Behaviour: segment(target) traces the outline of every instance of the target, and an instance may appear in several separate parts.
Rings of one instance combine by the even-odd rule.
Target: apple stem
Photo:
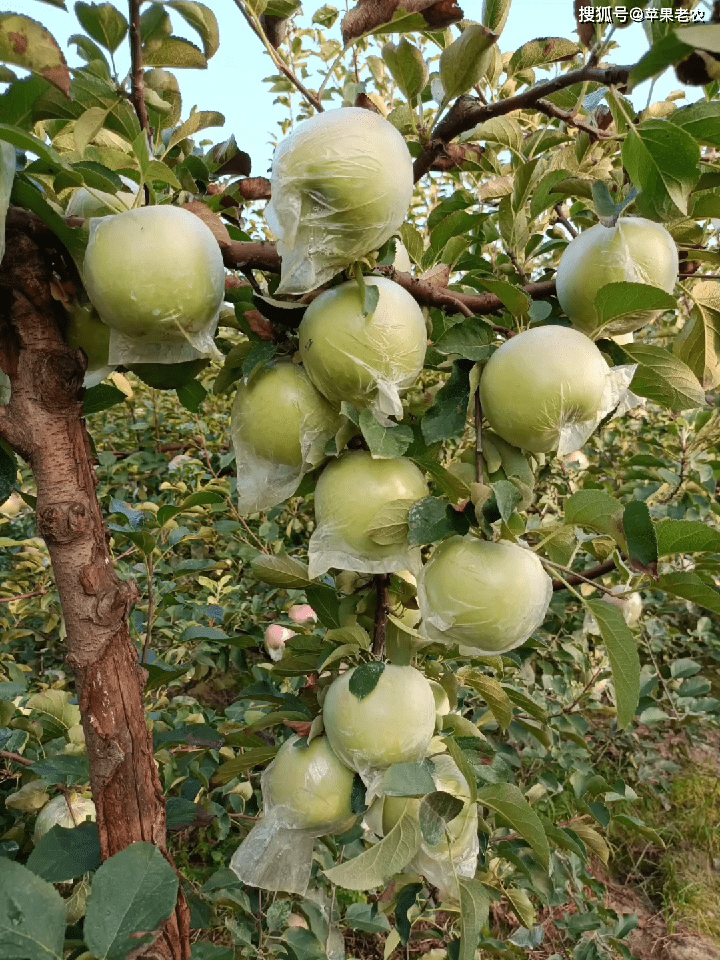
[[[387,585],[389,581],[388,575],[384,574],[375,574],[374,579],[376,594],[376,607],[374,623],[374,633],[373,638],[372,653],[377,656],[382,656],[385,650],[386,630],[388,610],[387,597]]]

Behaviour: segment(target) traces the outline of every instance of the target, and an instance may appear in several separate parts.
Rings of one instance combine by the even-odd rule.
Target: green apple
[[[126,176],[119,177],[127,187],[128,191],[119,191],[114,194],[108,192],[96,190],[91,191],[83,187],[74,190],[68,202],[65,213],[66,217],[79,217],[85,219],[96,217],[102,217],[127,210],[133,206],[138,190],[138,184]]]
[[[672,293],[678,278],[679,263],[677,247],[671,235],[662,225],[643,218],[628,217],[619,219],[613,228],[598,224],[581,233],[569,243],[560,260],[556,280],[558,299],[562,308],[575,327],[591,336],[598,330],[599,321],[595,307],[595,299],[600,289],[608,284],[625,281],[648,284]],[[640,310],[602,327],[602,335],[626,333],[638,329],[658,315],[658,311]]]
[[[413,193],[412,159],[404,139],[391,123],[378,114],[361,108],[347,107],[320,113],[300,123],[275,151],[272,170],[272,198],[265,211],[267,223],[278,238],[278,250],[283,261],[280,292],[301,293],[314,289],[351,263],[378,248],[398,230],[406,216]]]
[[[36,820],[33,836],[33,840],[35,844],[54,826],[60,826],[66,828],[73,828],[88,819],[96,821],[96,810],[93,801],[85,798],[74,792],[70,792],[66,799],[65,795],[56,796],[43,807]]]
[[[396,556],[402,549],[407,550],[407,542],[379,543],[372,539],[368,532],[378,512],[390,503],[398,500],[415,501],[428,497],[429,489],[423,474],[411,460],[402,458],[375,459],[367,451],[351,451],[344,454],[325,468],[316,485],[315,504],[316,533],[330,529],[355,554],[371,560],[379,560]]]
[[[507,652],[523,644],[543,622],[552,596],[552,582],[536,555],[528,549],[507,541],[493,542],[481,541],[472,537],[452,537],[439,545],[421,574],[420,605],[423,616],[422,630],[431,638],[449,644],[458,643],[481,656],[493,656]]]
[[[248,384],[241,383],[237,391],[231,415],[231,428],[233,437],[260,458],[300,469],[304,462],[318,463],[322,457],[326,441],[334,436],[340,425],[340,416],[314,386],[302,366],[289,362],[280,362],[255,374]]]
[[[435,698],[431,687],[424,675],[412,667],[386,664],[376,685],[368,695],[360,700],[350,689],[350,681],[356,668],[347,671],[334,680],[328,689],[323,704],[323,717],[325,732],[332,748],[343,763],[361,773],[403,762],[418,762],[423,759],[434,732],[436,713]]]
[[[547,325],[529,329],[507,340],[490,358],[481,376],[480,389],[483,412],[493,430],[507,442],[528,451],[549,453],[557,449],[563,428],[595,419],[600,411],[609,368],[600,351],[589,338],[577,330],[557,325]]]
[[[146,98],[146,104],[153,117],[153,125],[160,129],[173,128],[179,122],[182,108],[182,100],[178,80],[172,72],[162,68],[151,68],[144,73],[145,88],[155,94],[156,98],[151,95]],[[164,105],[158,101],[164,101]]]
[[[469,804],[470,793],[467,781],[453,760],[445,753],[430,758],[434,768],[433,777],[436,790],[451,794],[464,802],[464,808],[458,815],[447,823],[447,828],[453,841],[458,839],[465,827],[466,818],[465,814]],[[385,835],[395,826],[404,812],[409,812],[418,816],[421,800],[417,798],[385,796],[382,799],[382,828]],[[446,840],[442,840],[438,845],[429,847],[430,850],[438,849],[440,851],[447,850]]]
[[[75,306],[68,311],[68,324],[65,336],[67,344],[73,349],[83,349],[88,359],[87,372],[90,373],[108,366],[108,357],[111,328],[104,324],[94,309]]]
[[[83,267],[83,278],[88,295],[103,321],[128,337],[180,342],[208,328],[217,315],[224,296],[225,271],[219,247],[210,229],[195,215],[178,207],[164,205],[145,207],[93,221]]]
[[[392,384],[401,392],[411,388],[423,367],[427,344],[426,324],[421,310],[411,295],[396,283],[386,278],[367,277],[365,282],[368,287],[376,287],[379,292],[378,305],[370,317],[363,314],[360,290],[355,281],[349,281],[324,292],[314,299],[304,314],[298,331],[300,353],[309,377],[324,396],[338,408],[343,400],[359,408],[376,405],[378,401],[378,381]]]
[[[436,790],[451,794],[463,802],[463,806],[458,815],[446,824],[447,835],[436,844],[428,844],[424,841],[409,867],[419,873],[431,884],[440,888],[442,897],[458,898],[456,877],[470,878],[475,876],[479,847],[477,833],[478,818],[476,805],[470,802],[469,788],[467,781],[453,760],[446,753],[431,757],[434,768],[433,777]],[[376,802],[382,805],[382,833],[386,836],[406,811],[418,818],[421,800],[414,798],[384,796]],[[378,821],[371,808],[368,819],[372,825]]]
[[[263,776],[262,784],[264,804],[269,808],[280,808],[287,813],[288,825],[298,828],[330,833],[343,831],[348,828],[354,817],[351,807],[351,797],[354,774],[333,752],[326,736],[316,737],[309,745],[293,735],[284,743]]]

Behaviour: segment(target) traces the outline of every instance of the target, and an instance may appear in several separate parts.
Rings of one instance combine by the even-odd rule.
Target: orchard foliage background
[[[408,456],[428,475],[432,493],[408,519],[407,536],[424,550],[456,533],[526,542],[554,575],[554,596],[543,626],[524,646],[499,658],[470,658],[438,643],[417,649],[415,633],[396,615],[416,608],[413,586],[397,577],[309,577],[305,566],[317,471],[305,477],[295,497],[263,514],[239,517],[229,419],[236,384],[294,349],[303,302],[274,300],[280,261],[262,216],[271,182],[252,173],[241,141],[212,142],[204,131],[224,123],[211,104],[189,113],[173,83],[144,87],[143,68],[206,68],[222,39],[209,6],[177,2],[75,5],[74,69],[42,24],[42,11],[0,14],[0,199],[8,242],[0,272],[0,617],[0,958],[242,957],[327,958],[405,955],[574,958],[654,956],[717,956],[720,920],[717,758],[720,528],[718,524],[720,337],[720,108],[716,70],[720,31],[709,3],[634,4],[674,15],[646,20],[649,52],[634,66],[613,65],[613,25],[578,16],[578,38],[532,38],[515,52],[502,46],[510,0],[485,0],[482,12],[442,0],[364,1],[342,16],[331,5],[300,14],[295,0],[238,1],[237,47],[262,42],[273,60],[281,136],[315,110],[355,104],[383,112],[408,140],[418,185],[400,236],[410,262],[393,239],[365,261],[364,270],[396,279],[428,310],[430,343],[424,372],[406,398],[403,423],[389,428],[349,407],[356,440],[376,456]],[[447,903],[417,874],[400,872],[413,857],[376,840],[372,871],[352,864],[372,843],[359,818],[349,832],[316,841],[312,884],[305,898],[245,888],[228,868],[231,855],[262,811],[259,776],[288,734],[314,735],[328,672],[384,656],[414,665],[445,688],[451,709],[438,723],[437,736],[465,775],[479,811],[479,870]],[[579,453],[559,459],[483,443],[482,412],[474,400],[478,371],[504,339],[539,323],[567,324],[555,296],[556,264],[573,235],[621,212],[663,222],[680,248],[681,276],[673,296],[620,283],[603,291],[602,318],[606,323],[642,306],[663,311],[630,342],[597,341],[610,365],[637,363],[631,390],[647,403],[600,425]],[[64,346],[68,315],[86,305],[79,272],[88,235],[83,219],[64,215],[74,190],[117,194],[123,175],[139,185],[137,204],[188,204],[213,229],[227,268],[226,301],[215,341],[225,360],[115,373],[82,393],[83,355]],[[107,542],[94,499],[91,460],[116,575],[90,577],[97,604],[89,630],[67,546],[80,530],[101,559]],[[92,788],[99,820],[33,838],[35,815],[53,798]],[[627,92],[669,68],[703,89],[698,102],[682,107],[682,92],[638,112]],[[606,597],[611,589],[642,595],[642,617],[631,627]],[[282,660],[270,661],[262,637],[271,622],[293,627]],[[395,770],[396,793],[416,797],[419,772]],[[132,74],[118,77],[113,57],[124,43],[132,50]],[[295,625],[287,611],[307,601],[318,621]],[[197,44],[172,34],[182,20],[197,32]],[[49,490],[77,522],[62,527]],[[343,886],[325,875],[342,863]]]

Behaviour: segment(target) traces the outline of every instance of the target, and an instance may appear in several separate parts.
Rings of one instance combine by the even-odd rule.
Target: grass
[[[635,813],[657,831],[665,844],[664,849],[652,843],[639,847],[635,838],[622,834],[616,835],[616,858],[614,868],[626,874],[626,882],[639,884],[654,903],[659,906],[671,933],[680,928],[706,936],[720,944],[720,878],[717,869],[720,859],[720,780],[715,772],[706,767],[689,763],[671,780],[666,791],[659,793],[651,788],[639,789],[640,800]]]

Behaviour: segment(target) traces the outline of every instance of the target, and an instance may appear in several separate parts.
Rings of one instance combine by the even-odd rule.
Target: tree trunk
[[[135,583],[120,580],[115,572],[96,489],[92,450],[82,415],[84,360],[81,353],[67,348],[62,337],[63,311],[51,288],[69,275],[67,254],[33,217],[12,208],[8,216],[6,253],[0,267],[0,366],[10,379],[12,393],[9,405],[0,409],[0,436],[30,464],[37,484],[37,522],[50,554],[67,633],[67,661],[75,674],[103,858],[108,858],[135,841],[153,842],[169,859],[166,849],[166,814],[163,792],[154,759],[152,736],[146,725],[143,694],[146,677],[129,634],[127,616],[138,595]],[[189,910],[181,892],[177,908],[160,937],[142,956],[156,960],[186,960],[189,956]]]

